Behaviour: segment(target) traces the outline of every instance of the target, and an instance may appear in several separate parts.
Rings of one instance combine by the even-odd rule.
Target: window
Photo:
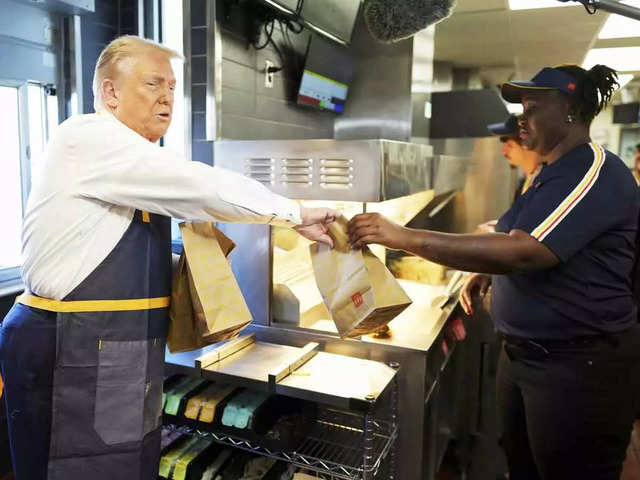
[[[40,85],[29,83],[27,87],[27,92],[28,98],[27,102],[28,106],[29,144],[28,153],[29,159],[30,179],[33,183],[38,177],[41,169],[44,152],[46,133],[46,119],[44,113],[46,107],[45,105],[44,94]]]
[[[185,118],[186,100],[184,93],[184,61],[174,58],[171,63],[177,81],[174,93],[174,102],[172,120],[171,124],[164,138],[164,146],[172,149],[187,157],[187,126]],[[163,41],[164,45],[184,55],[183,28],[183,2],[174,0],[162,0],[161,8],[163,25],[162,24]],[[172,219],[172,243],[175,254],[181,251],[181,237],[178,225],[180,219]]]
[[[14,281],[19,278],[19,268],[21,264],[21,239],[22,221],[31,184],[38,178],[42,163],[45,147],[51,132],[58,123],[57,99],[54,88],[35,83],[0,84],[0,145],[2,145],[3,157],[0,163],[0,220],[2,227],[0,238],[0,281]]]
[[[186,156],[186,133],[185,110],[184,79],[184,62],[178,58],[171,61],[175,77],[177,81],[174,93],[174,102],[172,120],[171,124],[164,138],[164,145]],[[166,46],[184,55],[183,28],[183,18],[182,1],[170,0],[162,0],[162,10],[163,23],[162,27],[163,39],[162,43]]]
[[[18,88],[12,87],[0,86],[0,108],[3,113],[0,117],[0,143],[3,147],[3,158],[0,164],[0,200],[2,207],[0,211],[0,221],[3,227],[0,236],[0,270],[14,268],[20,265],[20,258],[21,246],[20,235],[23,215],[20,142],[20,134]]]

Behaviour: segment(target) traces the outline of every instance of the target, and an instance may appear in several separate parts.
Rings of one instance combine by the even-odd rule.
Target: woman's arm
[[[500,233],[472,234],[450,234],[431,231],[406,228],[396,224],[376,213],[358,215],[351,220],[348,227],[350,239],[353,248],[360,248],[369,243],[381,244],[389,248],[405,251],[443,265],[461,270],[484,273],[499,274],[540,270],[555,266],[560,261],[551,250],[525,232],[518,230],[514,230],[508,234]]]

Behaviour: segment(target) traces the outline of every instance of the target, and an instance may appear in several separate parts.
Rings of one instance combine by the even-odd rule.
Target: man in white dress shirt
[[[61,124],[49,145],[40,181],[33,186],[24,220],[23,237],[23,279],[28,289],[9,312],[0,331],[0,366],[4,377],[14,472],[17,480],[87,480],[148,480],[157,478],[164,350],[167,327],[171,264],[170,241],[170,216],[192,220],[273,224],[292,227],[309,239],[331,243],[327,228],[337,215],[330,209],[309,209],[269,191],[262,184],[235,173],[196,162],[189,162],[170,150],[155,145],[170,125],[176,81],[169,60],[179,54],[152,42],[129,36],[116,39],[102,51],[94,75],[95,114],[74,116]]]

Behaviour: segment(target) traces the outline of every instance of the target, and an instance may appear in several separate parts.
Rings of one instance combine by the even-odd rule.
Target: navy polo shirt
[[[492,316],[498,330],[508,335],[536,339],[563,339],[623,331],[637,322],[636,309],[632,297],[631,276],[634,260],[636,234],[640,204],[639,190],[630,171],[618,157],[593,143],[578,146],[550,165],[544,167],[532,185],[498,221],[495,231],[507,233],[515,229],[527,232],[554,252],[561,262],[554,267],[543,271],[492,276]]]

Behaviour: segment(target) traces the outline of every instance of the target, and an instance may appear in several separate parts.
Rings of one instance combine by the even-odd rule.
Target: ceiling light
[[[580,5],[572,2],[562,2],[558,0],[509,0],[509,8],[512,10],[518,10],[535,9],[557,7],[576,5]]]
[[[599,39],[619,38],[640,37],[640,25],[638,21],[624,16],[615,14],[610,14],[598,36]],[[635,7],[640,7],[640,0],[627,0],[622,3]]]
[[[601,48],[593,49],[588,52],[583,64],[583,68],[588,69],[597,64],[602,64],[621,72],[628,71],[636,71],[640,70],[640,47],[620,47],[616,48]]]
[[[634,74],[620,74],[618,77],[619,88],[622,88],[627,84],[634,78]]]

